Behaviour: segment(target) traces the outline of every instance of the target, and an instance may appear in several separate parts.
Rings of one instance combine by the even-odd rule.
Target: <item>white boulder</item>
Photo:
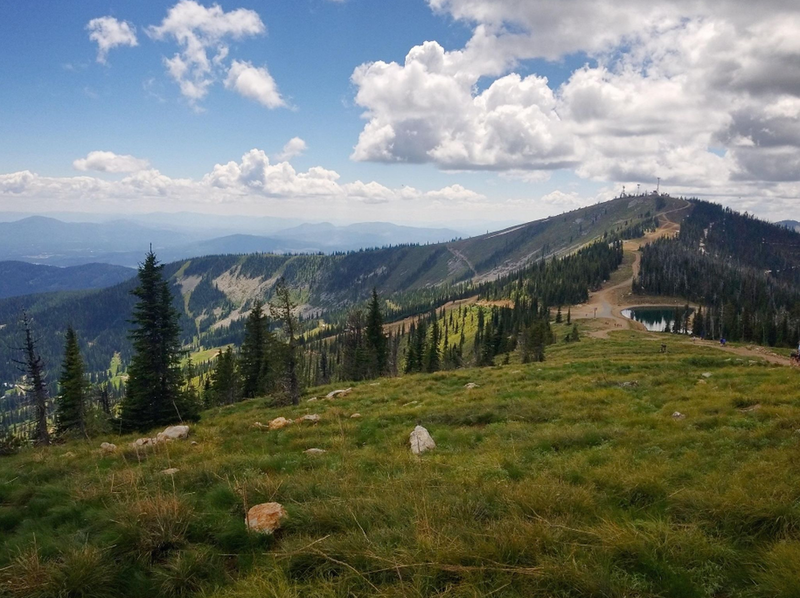
[[[436,449],[436,444],[427,429],[422,426],[417,425],[411,433],[410,436],[410,445],[412,453],[416,455],[419,455],[428,450]]]
[[[282,520],[288,517],[288,514],[280,503],[272,502],[257,505],[251,508],[246,515],[245,523],[249,530],[260,533],[271,534],[279,528]]]

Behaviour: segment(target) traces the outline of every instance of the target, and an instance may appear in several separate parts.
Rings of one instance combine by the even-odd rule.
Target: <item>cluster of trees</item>
[[[298,345],[299,325],[295,311],[297,304],[292,298],[290,290],[283,279],[278,280],[268,316],[261,301],[256,301],[244,324],[244,339],[238,353],[230,346],[218,356],[216,367],[204,385],[204,401],[207,406],[230,404],[240,400],[271,394],[281,401],[298,405],[303,386],[302,359]],[[283,338],[279,338],[271,329],[271,317],[282,325]]]
[[[796,346],[800,331],[800,234],[705,202],[693,202],[693,212],[684,220],[679,237],[655,241],[642,249],[640,274],[634,282],[633,292],[684,297],[702,306],[691,322],[685,313],[680,314],[681,328],[706,338],[736,340],[776,346]]]

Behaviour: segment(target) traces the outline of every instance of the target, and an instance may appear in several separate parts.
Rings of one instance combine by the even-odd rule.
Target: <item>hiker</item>
[[[725,338],[721,338],[720,340],[720,344],[721,346],[725,346],[726,344],[726,340]]]

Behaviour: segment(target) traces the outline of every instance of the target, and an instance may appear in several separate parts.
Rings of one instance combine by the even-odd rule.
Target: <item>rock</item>
[[[157,440],[159,441],[186,439],[189,434],[189,426],[185,425],[169,426],[162,432],[157,435]]]
[[[75,453],[71,452],[73,451],[68,451],[62,455],[62,458],[71,458],[75,457]]]
[[[169,468],[160,472],[161,474],[166,475],[173,475],[179,472],[179,468]]]
[[[132,446],[136,448],[149,446],[153,446],[157,443],[157,439],[153,438],[139,438],[132,443]]]
[[[739,409],[740,412],[745,413],[752,412],[760,410],[763,406],[759,403],[755,403],[757,404],[751,405],[751,406]]]
[[[283,417],[279,417],[270,421],[268,425],[268,430],[276,430],[281,429],[293,423],[293,421]]]
[[[311,448],[306,450],[305,449],[304,453],[310,455],[320,455],[326,453],[327,451],[323,449],[315,448]]]
[[[192,441],[191,444],[191,446],[196,446],[199,444],[195,441]]]
[[[376,386],[380,386],[380,382],[377,382],[369,384],[369,386],[375,387]]]
[[[411,406],[414,405],[418,404],[418,401],[412,401],[403,405],[403,407]]]
[[[419,425],[417,425],[411,433],[410,436],[410,446],[413,454],[418,455],[428,450],[436,449],[436,444],[426,428]]]
[[[317,414],[307,414],[300,418],[300,421],[305,421],[314,423],[319,421],[321,417]]]
[[[101,451],[105,453],[112,453],[116,451],[118,447],[114,444],[106,442],[103,442],[100,446]]]
[[[352,388],[346,388],[348,389],[336,390],[332,391],[326,395],[326,399],[331,399],[342,398],[348,396],[352,392]]]
[[[624,388],[634,388],[639,386],[639,385],[638,381],[633,380],[635,381],[626,381],[619,384],[619,387]]]
[[[709,372],[706,372],[702,374],[702,377],[707,379],[711,377],[713,375]]]
[[[683,414],[677,411],[676,411],[672,414],[672,418],[677,420],[681,420],[686,418],[685,414]]]
[[[698,384],[707,384],[707,381],[704,379],[700,379],[699,381],[698,379]]]
[[[467,383],[464,387],[467,389],[472,389],[477,388],[480,386],[472,382],[469,383]]]
[[[271,502],[257,505],[253,507],[248,511],[245,522],[249,530],[260,533],[271,534],[275,531],[280,528],[281,520],[287,518],[288,514],[280,503]]]
[[[349,417],[352,419],[357,419],[362,417],[360,413],[354,413]]]
[[[313,402],[318,400],[318,398],[316,397],[312,397],[307,400],[307,402]]]

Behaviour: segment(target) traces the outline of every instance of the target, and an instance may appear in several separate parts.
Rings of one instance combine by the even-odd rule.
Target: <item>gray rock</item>
[[[436,448],[436,444],[426,428],[418,424],[411,433],[409,440],[412,453],[416,455],[419,455],[425,452]]]

